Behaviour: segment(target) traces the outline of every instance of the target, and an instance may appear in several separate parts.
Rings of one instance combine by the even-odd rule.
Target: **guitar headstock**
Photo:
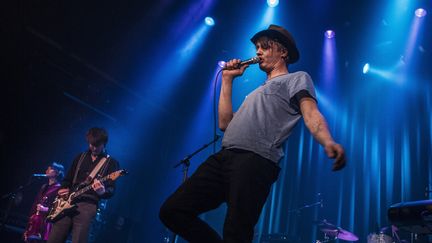
[[[129,173],[126,170],[122,169],[123,170],[118,170],[109,174],[107,177],[107,179],[116,180],[118,177],[123,176]]]

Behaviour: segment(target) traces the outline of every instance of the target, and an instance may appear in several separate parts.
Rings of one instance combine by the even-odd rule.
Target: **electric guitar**
[[[48,214],[46,219],[50,222],[56,222],[70,212],[76,209],[77,206],[73,202],[74,199],[86,192],[93,189],[91,184],[73,192],[66,197],[62,196],[58,196],[53,203],[52,208]],[[115,181],[119,177],[127,174],[127,170],[120,170],[113,172],[98,180],[102,182],[109,180]]]
[[[24,237],[24,241],[27,242],[27,240],[43,240],[42,237],[42,233],[45,229],[45,216],[41,213],[39,209],[36,210],[36,211],[29,219],[28,225],[26,230],[23,235]],[[48,198],[46,196],[44,197],[43,197],[39,203],[40,204],[44,206],[45,205]]]

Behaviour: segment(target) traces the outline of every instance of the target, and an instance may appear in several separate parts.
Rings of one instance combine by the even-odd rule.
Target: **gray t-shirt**
[[[222,147],[226,149],[237,148],[254,152],[268,159],[277,163],[284,155],[282,147],[283,142],[288,138],[293,128],[301,117],[301,115],[296,98],[302,93],[317,100],[314,87],[311,77],[305,72],[300,71],[279,76],[268,80],[262,85],[249,94],[233,117],[225,131],[222,143]]]

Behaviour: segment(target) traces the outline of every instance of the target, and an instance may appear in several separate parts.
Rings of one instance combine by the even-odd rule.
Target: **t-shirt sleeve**
[[[313,82],[311,78],[307,73],[303,72],[292,82],[290,82],[289,93],[290,100],[290,104],[296,111],[300,113],[300,100],[303,98],[308,97],[314,99],[317,103],[317,100],[314,86]]]

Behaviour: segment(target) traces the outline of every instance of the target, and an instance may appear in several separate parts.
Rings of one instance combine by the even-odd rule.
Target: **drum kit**
[[[367,238],[367,243],[412,243],[417,242],[417,233],[427,233],[431,234],[432,228],[429,224],[424,224],[424,222],[419,223],[416,221],[417,224],[422,225],[426,225],[427,231],[416,232],[411,230],[407,230],[411,232],[411,241],[402,240],[398,234],[399,229],[394,224],[390,226],[382,228],[378,231],[380,233],[370,233]],[[335,241],[340,240],[351,242],[359,241],[359,238],[355,234],[333,224],[324,219],[324,220],[315,221],[315,223],[323,234],[323,239],[316,240],[315,243],[323,243]],[[314,203],[302,206],[302,207],[289,211],[289,213],[295,213],[299,215],[302,210],[314,207],[315,206],[319,206],[323,207],[323,203],[322,194],[318,192],[317,197],[318,201]],[[432,200],[427,202],[427,204],[422,201],[420,202],[416,202],[410,203],[417,207],[419,205],[424,207],[418,211],[425,212],[424,205],[432,205]],[[397,221],[406,222],[395,216],[400,217],[398,213],[393,213],[393,220]],[[391,206],[397,209],[402,208],[397,205],[395,206]],[[405,205],[403,205],[402,209],[405,209],[405,215],[407,210]],[[432,216],[431,219],[427,222],[432,222]],[[432,209],[428,211],[432,211]],[[408,217],[404,215],[402,216]],[[432,241],[428,241],[429,243]]]
[[[334,225],[325,220],[317,221],[318,228],[323,234],[323,239],[319,240],[316,240],[316,243],[322,243],[334,241],[338,240],[342,240],[352,242],[360,240],[356,235],[340,227]],[[394,242],[403,243],[408,241],[400,240],[397,234],[397,228],[394,226],[390,226],[379,229],[379,233],[372,233],[368,235],[367,239],[367,243],[396,243]]]

